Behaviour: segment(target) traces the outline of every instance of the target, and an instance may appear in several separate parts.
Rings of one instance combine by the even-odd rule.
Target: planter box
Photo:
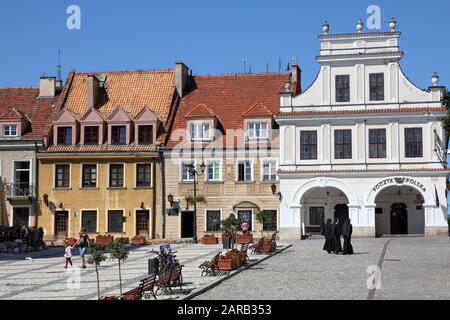
[[[210,236],[205,236],[201,239],[201,243],[205,245],[213,245],[218,244],[219,240],[218,242],[218,237]]]
[[[239,263],[239,259],[237,256],[233,256],[228,259],[225,259],[221,257],[218,262],[218,269],[221,270],[234,270],[238,267]]]
[[[106,245],[112,243],[114,241],[114,237],[112,236],[104,235],[106,236],[98,235],[96,238],[96,242],[97,244]]]
[[[144,236],[136,236],[132,238],[132,244],[135,245],[145,245],[146,241]]]
[[[249,244],[253,242],[253,234],[249,233],[245,234],[237,234],[236,237],[236,243],[239,244]]]
[[[75,238],[66,238],[65,240],[65,244],[71,246],[73,246],[77,241],[77,239]]]
[[[276,242],[265,242],[267,241],[263,242],[262,247],[263,252],[270,253],[268,252],[273,252],[276,248]]]

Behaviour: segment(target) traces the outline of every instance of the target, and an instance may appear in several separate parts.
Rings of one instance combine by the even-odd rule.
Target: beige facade
[[[157,203],[160,198],[160,170],[158,153],[125,154],[54,154],[42,153],[38,155],[40,172],[39,187],[39,225],[44,228],[46,236],[72,237],[77,235],[82,225],[83,214],[87,212],[96,212],[96,227],[88,233],[92,236],[108,234],[118,237],[124,236],[131,238],[138,234],[143,235],[148,239],[160,237],[161,231],[158,227],[161,208]],[[136,181],[138,164],[151,164],[152,168],[151,179],[151,187],[137,187]],[[55,188],[56,165],[70,165],[70,185],[66,188]],[[124,164],[123,187],[113,188],[109,186],[110,168],[112,164]],[[96,187],[83,188],[82,181],[82,165],[96,165]],[[121,211],[126,219],[123,225],[123,230],[111,230],[108,221],[110,211]],[[65,234],[61,231],[62,226],[57,226],[57,214],[67,213],[67,226]],[[149,221],[137,221],[137,214],[148,214]],[[144,228],[147,223],[149,228]]]
[[[220,220],[225,220],[232,212],[237,218],[242,211],[251,211],[251,229],[256,237],[260,237],[263,227],[256,219],[257,213],[263,210],[270,210],[276,215],[274,223],[266,229],[265,235],[270,231],[278,230],[279,222],[279,212],[280,200],[277,194],[272,194],[272,184],[276,185],[278,190],[278,180],[263,180],[262,162],[267,161],[277,163],[278,155],[278,150],[274,150],[270,153],[260,156],[256,153],[246,157],[238,154],[234,157],[206,157],[202,159],[201,155],[193,157],[196,165],[196,170],[200,173],[200,165],[204,162],[206,166],[205,172],[197,178],[197,195],[203,196],[207,202],[197,204],[197,235],[199,239],[206,234],[214,234],[220,238],[221,230],[212,230],[207,228],[207,211],[220,211]],[[166,227],[166,237],[171,240],[185,237],[184,232],[185,228],[189,229],[189,220],[183,221],[183,215],[194,210],[193,204],[187,204],[186,197],[194,195],[194,181],[183,181],[182,163],[191,161],[191,157],[173,157],[169,154],[166,158],[166,173],[167,195],[173,195],[175,201],[179,201],[181,209],[178,215],[172,216],[167,216]],[[238,162],[248,160],[252,163],[251,181],[238,181]],[[220,181],[208,181],[208,164],[215,161],[220,162]],[[170,208],[169,202],[166,207]]]

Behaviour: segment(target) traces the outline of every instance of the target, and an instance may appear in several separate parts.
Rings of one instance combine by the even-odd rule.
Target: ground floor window
[[[108,232],[113,233],[122,233],[123,231],[123,226],[124,220],[123,211],[121,210],[109,210],[108,213]]]
[[[324,207],[310,207],[309,212],[309,224],[315,226],[317,226],[322,225],[325,221],[325,211]]]
[[[28,227],[29,225],[29,221],[30,211],[28,207],[24,208],[13,208],[13,226],[24,226]]]
[[[277,231],[277,211],[275,210],[265,210],[269,218],[267,221],[264,221],[263,226],[263,231]]]
[[[84,230],[85,228],[88,233],[93,233],[97,232],[97,212],[95,211],[82,211],[82,227]]]
[[[239,210],[238,213],[238,219],[240,222],[241,223],[245,221],[248,223],[249,227],[248,231],[252,231],[252,210]]]
[[[221,214],[220,210],[207,210],[206,215],[206,231],[211,232],[215,232],[220,230],[221,226]]]

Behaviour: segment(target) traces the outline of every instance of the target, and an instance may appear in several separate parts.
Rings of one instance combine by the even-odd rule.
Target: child
[[[72,251],[72,247],[68,245],[67,246],[65,249],[65,255],[64,253],[65,260],[65,264],[64,268],[67,269],[68,265],[69,262],[72,268],[73,267],[72,260],[71,261],[72,254],[71,249]]]

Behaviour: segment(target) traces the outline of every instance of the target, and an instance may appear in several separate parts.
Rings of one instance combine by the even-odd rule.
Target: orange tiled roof
[[[71,145],[65,146],[59,145],[61,146],[50,146],[47,150],[47,152],[56,152],[61,153],[80,152],[85,153],[92,152],[142,152],[155,151],[159,148],[154,145]]]
[[[56,105],[61,94],[58,92],[56,97],[51,99],[39,99],[39,88],[0,88],[0,115],[11,120],[18,119],[23,117],[31,122],[31,127],[27,129],[21,137],[22,140],[40,140],[48,134],[53,117],[58,110]]]
[[[289,116],[294,116],[317,115],[330,115],[353,114],[364,114],[387,113],[413,113],[436,112],[441,112],[448,111],[448,107],[417,107],[415,108],[394,108],[378,109],[356,110],[344,110],[322,111],[303,111],[285,112],[281,112],[277,114],[278,117]]]
[[[169,114],[175,91],[175,71],[170,69],[168,70],[122,71],[108,72],[86,73],[75,73],[69,89],[67,99],[63,106],[67,109],[81,116],[88,110],[87,105],[87,80],[89,75],[102,76],[106,76],[103,94],[98,98],[96,108],[107,118],[117,107],[121,107],[134,117],[146,106],[150,109],[166,122]]]
[[[257,105],[263,105],[273,114],[278,114],[280,107],[279,93],[283,90],[285,82],[290,79],[290,74],[286,73],[269,73],[265,74],[220,75],[202,76],[193,76],[192,90],[181,101],[174,123],[172,132],[177,129],[182,129],[186,130],[187,122],[186,116],[196,107],[202,104],[206,105],[220,120],[220,127],[225,132],[229,129],[244,129],[244,119],[242,116],[244,111],[249,110]],[[168,145],[172,147],[179,143],[170,139]]]
[[[205,104],[201,103],[195,107],[189,112],[185,115],[186,118],[205,117],[215,117],[216,115],[212,109],[210,108]]]

